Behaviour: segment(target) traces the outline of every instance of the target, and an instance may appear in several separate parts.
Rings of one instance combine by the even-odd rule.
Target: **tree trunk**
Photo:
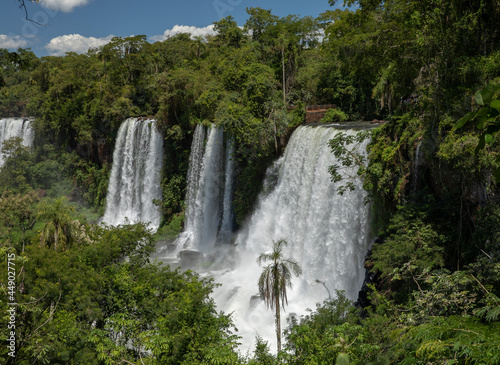
[[[274,126],[274,132],[275,148],[276,154],[278,154],[278,149],[277,134],[276,119],[273,118]]]
[[[280,314],[280,310],[279,295],[276,295],[275,303],[276,307],[276,325],[277,345],[277,354],[278,352],[278,355],[281,350],[281,331]]]
[[[285,74],[285,70],[284,53],[284,47],[283,45],[282,52],[282,64],[283,82],[283,99],[285,105],[286,103],[286,93]]]

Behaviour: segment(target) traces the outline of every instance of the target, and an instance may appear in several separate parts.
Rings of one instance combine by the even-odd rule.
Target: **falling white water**
[[[106,210],[103,218],[103,222],[114,225],[130,224],[140,222],[150,223],[150,228],[157,229],[161,220],[161,214],[157,206],[153,204],[153,199],[161,199],[161,177],[163,144],[161,134],[155,130],[155,120],[140,120],[136,118],[129,118],[122,123],[119,130],[113,155],[113,163],[108,188]]]
[[[199,188],[200,182],[201,169],[203,164],[204,144],[206,136],[206,130],[202,125],[198,124],[196,127],[191,148],[188,175],[188,182],[186,198],[186,204],[187,208],[186,215],[186,226],[191,227],[194,225],[196,214],[198,210],[196,204],[197,192]]]
[[[5,163],[5,158],[1,150],[3,143],[7,140],[11,138],[16,137],[22,138],[22,144],[25,146],[30,147],[33,145],[34,137],[34,132],[31,126],[32,119],[26,118],[5,118],[0,120],[0,167]]]
[[[205,127],[198,125],[195,130],[190,157],[190,166],[188,174],[186,225],[184,230],[176,241],[177,249],[195,249],[208,254],[215,248],[216,242],[226,242],[232,234],[232,221],[233,217],[231,204],[234,169],[231,157],[232,151],[231,143],[227,148],[224,143],[224,135],[222,130],[214,126],[209,127],[208,133],[205,133]]]
[[[420,163],[421,165],[420,158],[420,149],[422,142],[422,140],[420,140],[417,145],[415,153],[415,156],[413,170],[411,187],[413,194],[416,194],[418,186],[418,182],[420,170]]]
[[[276,340],[273,314],[258,297],[258,278],[263,269],[255,263],[259,253],[271,251],[273,240],[285,239],[288,243],[286,255],[291,256],[301,265],[304,274],[299,278],[293,279],[293,287],[288,293],[287,313],[282,314],[282,329],[286,326],[285,317],[292,313],[300,315],[305,313],[306,308],[315,308],[315,304],[328,298],[328,292],[320,281],[334,294],[334,290],[344,290],[348,298],[355,300],[362,285],[364,277],[364,259],[370,243],[369,234],[369,207],[365,204],[366,196],[360,181],[356,181],[356,190],[339,195],[336,191],[338,185],[331,182],[328,167],[336,162],[327,142],[339,131],[333,128],[313,127],[300,127],[293,134],[283,156],[269,171],[266,183],[268,192],[261,197],[257,209],[236,239],[239,262],[233,269],[213,274],[216,281],[223,284],[213,295],[220,309],[232,314],[242,339],[242,352],[253,351],[255,336],[259,335],[271,345],[271,350],[276,352]],[[272,183],[278,167],[280,172],[273,190]],[[354,134],[353,130],[346,130],[345,133]],[[366,150],[366,143],[359,148]],[[355,170],[346,172],[355,175]]]
[[[234,160],[233,162],[234,145],[232,141],[227,141],[228,145],[226,148],[225,171],[224,193],[223,200],[223,205],[222,220],[219,235],[219,239],[223,242],[228,243],[230,240],[233,233],[234,212],[233,207],[234,185]]]

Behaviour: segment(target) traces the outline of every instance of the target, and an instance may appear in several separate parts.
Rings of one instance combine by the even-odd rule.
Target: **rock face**
[[[319,123],[329,109],[335,108],[336,106],[332,104],[327,104],[323,105],[318,105],[310,106],[306,107],[306,123]]]
[[[201,264],[203,261],[203,255],[201,252],[193,250],[183,250],[178,253],[178,258],[179,256],[181,266],[185,269],[194,268]]]

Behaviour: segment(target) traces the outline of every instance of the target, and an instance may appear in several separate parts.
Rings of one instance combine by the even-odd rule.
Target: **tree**
[[[286,31],[282,33],[281,33],[276,41],[276,47],[280,50],[281,54],[282,66],[282,83],[283,99],[283,103],[286,103],[286,91],[285,70],[285,49],[287,45],[288,41]]]
[[[236,22],[232,16],[228,16],[214,23],[214,30],[217,34],[216,38],[219,42],[220,45],[232,46],[232,47],[236,48],[240,47],[244,35],[243,30],[238,27]]]
[[[46,246],[53,245],[54,250],[57,250],[57,245],[60,244],[64,250],[69,243],[70,243],[74,235],[76,234],[79,227],[78,221],[72,219],[71,215],[75,210],[75,208],[66,204],[67,198],[65,197],[60,197],[49,203],[45,202],[40,205],[40,217],[47,220],[47,221],[40,235],[40,246]]]
[[[286,287],[291,288],[291,282],[292,274],[299,277],[302,273],[302,268],[292,257],[284,258],[282,250],[287,243],[284,239],[273,242],[273,249],[271,253],[261,253],[257,260],[259,266],[264,262],[270,261],[271,263],[265,267],[259,278],[258,284],[260,296],[266,303],[268,307],[275,310],[277,342],[277,346],[278,354],[281,350],[281,334],[280,311],[280,304],[285,310],[285,303],[288,304]]]
[[[33,228],[33,227],[36,222],[36,213],[32,206],[39,199],[34,190],[26,194],[13,194],[8,191],[4,191],[0,198],[0,233],[4,230],[8,231],[10,236],[12,230],[14,228],[21,231],[22,235],[20,240],[22,241],[22,252],[24,252],[26,243],[26,232]]]

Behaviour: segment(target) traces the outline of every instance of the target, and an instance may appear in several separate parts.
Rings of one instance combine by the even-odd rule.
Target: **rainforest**
[[[333,9],[333,0],[319,17],[277,16],[270,10],[249,6],[247,23],[238,25],[231,15],[214,22],[215,35],[202,37],[182,33],[152,44],[145,36],[115,37],[107,44],[80,54],[37,57],[30,49],[0,50],[0,364],[152,364],[500,364],[500,4],[499,0],[345,1],[345,10]],[[258,279],[274,245],[277,253],[286,252],[294,270],[293,289],[266,308],[266,293]],[[325,109],[312,124],[309,118],[321,108]]]

